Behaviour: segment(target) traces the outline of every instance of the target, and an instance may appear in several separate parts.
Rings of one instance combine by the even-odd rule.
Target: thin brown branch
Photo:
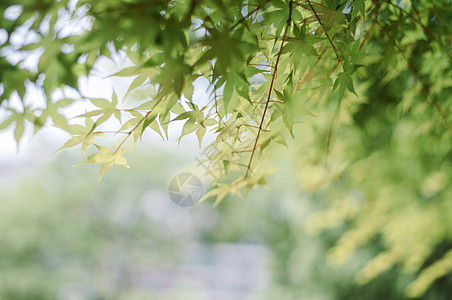
[[[307,0],[308,3],[311,9],[320,25],[323,29],[328,39],[330,44],[332,47],[338,61],[341,65],[343,72],[345,72],[344,65],[342,60],[339,55],[338,51],[328,33],[326,29],[322,23],[318,15],[312,5],[310,0]],[[325,163],[325,167],[327,163],[327,161],[332,135],[334,125],[339,115],[340,103],[340,101],[337,102],[335,112],[333,116],[332,122],[330,125],[330,129],[328,135],[326,148]]]
[[[284,45],[285,39],[286,36],[291,23],[292,11],[292,5],[293,1],[290,0],[289,5],[289,14],[281,43],[280,48],[278,52],[276,60],[270,85],[266,102],[265,106],[259,127],[251,154],[248,164],[247,169],[245,176],[246,177],[248,176],[251,169],[252,162],[255,154],[260,135],[263,129],[263,125],[265,120],[266,113],[268,109],[272,93],[273,87],[277,72],[278,66]]]
[[[337,49],[331,39],[326,29],[320,19],[317,13],[313,7],[310,0],[307,0],[308,3],[312,11],[320,25],[323,29],[329,41],[329,42],[333,48],[335,54],[337,58],[338,62],[340,62],[343,70],[345,73],[343,62],[340,57]]]

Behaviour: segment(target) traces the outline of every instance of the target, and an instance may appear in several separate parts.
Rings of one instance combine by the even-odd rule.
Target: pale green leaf
[[[63,149],[72,147],[77,145],[83,142],[84,141],[84,137],[82,136],[76,136],[74,137],[73,137],[64,143],[62,147],[61,147],[57,150],[53,153],[55,153]]]
[[[100,175],[98,181],[100,181],[105,174],[110,170],[113,165],[113,161],[106,161],[102,163],[101,162],[100,169],[99,168]]]
[[[201,148],[202,140],[205,134],[206,130],[206,128],[200,125],[199,125],[197,130],[196,133],[196,134],[198,138],[199,143],[199,147]]]

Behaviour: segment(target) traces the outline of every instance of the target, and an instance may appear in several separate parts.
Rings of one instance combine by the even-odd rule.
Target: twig
[[[311,9],[319,23],[322,28],[323,28],[326,35],[330,43],[333,48],[335,54],[337,58],[338,62],[340,62],[343,70],[345,73],[343,62],[340,57],[338,52],[331,39],[326,29],[322,23],[318,15],[314,9],[312,5],[310,0],[307,0],[308,3]]]
[[[333,117],[328,134],[326,147],[325,160],[325,168],[327,165],[327,161],[331,142],[334,125],[336,121],[338,118],[340,110],[340,100],[336,105],[336,109],[334,114]],[[313,13],[318,21],[320,25],[323,29],[328,39],[330,44],[332,47],[338,61],[341,65],[343,71],[345,74],[345,71],[342,59],[340,58],[339,54],[326,29],[322,23],[318,15],[312,5],[310,0],[307,0],[308,3]],[[333,71],[338,67],[336,66]]]
[[[268,110],[274,82],[276,77],[279,61],[281,56],[285,40],[288,30],[290,26],[292,14],[292,0],[290,0],[289,5],[289,15],[286,24],[285,30],[282,39],[279,51],[278,50],[277,58],[275,63],[272,77],[265,106],[261,120],[256,137],[251,155],[248,163],[247,170],[245,176],[246,177],[248,176],[251,168],[251,166],[256,150],[261,131],[263,130],[263,126],[267,110]]]

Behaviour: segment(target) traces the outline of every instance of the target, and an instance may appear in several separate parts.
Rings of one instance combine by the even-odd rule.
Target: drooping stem
[[[312,5],[310,0],[307,0],[308,3],[312,11],[320,25],[323,29],[330,43],[337,58],[338,62],[340,62],[343,70],[345,73],[345,71],[342,59],[340,57],[337,49],[333,43],[326,29],[320,19],[317,13]]]
[[[328,133],[325,152],[325,167],[327,167],[327,162],[330,149],[331,141],[333,135],[334,125],[337,120],[339,116],[340,108],[340,101],[338,101]],[[338,61],[338,65],[340,62],[342,69],[342,70],[345,74],[345,70],[343,62],[339,55],[338,51],[328,33],[328,32],[321,21],[310,0],[307,0],[311,10],[315,16],[320,25],[323,29],[328,40],[333,50]],[[333,69],[333,71],[329,76],[333,73],[337,66]]]
[[[281,44],[279,49],[274,67],[267,98],[266,100],[264,109],[254,144],[252,149],[250,158],[247,166],[247,170],[245,176],[246,177],[248,176],[250,171],[252,162],[256,151],[260,135],[263,130],[263,126],[270,101],[273,87],[276,77],[279,63],[282,52],[287,34],[291,23],[292,11],[292,0],[289,3],[289,15],[287,20],[286,25],[282,38]]]

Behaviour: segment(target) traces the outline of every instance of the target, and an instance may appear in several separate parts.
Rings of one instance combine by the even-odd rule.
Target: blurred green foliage
[[[418,239],[421,247],[432,235],[422,235],[422,224],[431,221],[429,213],[413,215],[420,224],[407,218],[406,223],[394,222],[413,213],[402,209],[404,203],[399,203],[399,211],[392,204],[385,218],[387,224],[380,226],[382,233],[365,232],[366,244],[358,248],[346,264],[332,265],[325,257],[334,258],[353,242],[341,242],[330,250],[337,240],[352,236],[348,233],[368,228],[357,227],[353,217],[366,216],[365,224],[378,221],[376,214],[384,216],[356,190],[345,198],[325,206],[326,192],[317,192],[314,196],[300,191],[298,177],[287,159],[277,159],[281,169],[278,174],[269,177],[270,188],[251,192],[246,199],[230,197],[215,209],[208,203],[201,203],[191,208],[176,208],[189,214],[199,222],[192,231],[173,232],[165,221],[160,197],[170,205],[174,206],[167,195],[153,192],[160,191],[186,158],[154,151],[153,155],[137,153],[131,160],[134,172],[127,170],[116,170],[99,183],[94,180],[91,168],[81,167],[68,171],[67,162],[73,159],[66,155],[48,165],[41,165],[24,176],[3,180],[0,195],[0,298],[8,299],[110,299],[211,299],[202,294],[202,287],[185,289],[176,279],[177,272],[165,280],[175,281],[164,291],[139,283],[133,275],[136,271],[155,273],[164,281],[167,268],[184,262],[187,245],[193,243],[216,245],[227,243],[231,245],[262,245],[268,249],[269,255],[265,268],[268,278],[262,289],[247,295],[247,299],[345,299],[405,299],[405,288],[417,277],[401,264],[390,266],[383,270],[384,262],[375,260],[386,247],[384,229],[392,229],[392,234],[399,235],[400,243],[404,244],[404,239]],[[447,299],[452,290],[451,277],[447,276],[434,282],[420,299]],[[439,245],[429,245],[432,249],[424,266],[441,258],[451,245],[441,241]],[[384,272],[372,281],[354,281],[355,274],[364,268],[368,272]],[[413,259],[408,255],[422,253],[413,243],[410,247],[402,248],[407,262]],[[371,214],[364,208],[370,205],[375,212]],[[236,269],[234,276],[240,276],[241,269]],[[198,226],[211,218],[209,225]],[[434,223],[429,225],[438,228],[443,226]],[[397,231],[398,226],[405,226],[401,232]]]
[[[282,170],[269,178],[270,189],[251,192],[246,199],[228,198],[220,204],[221,221],[207,236],[213,241],[257,241],[265,243],[271,252],[270,274],[271,282],[262,299],[406,299],[414,296],[418,299],[449,299],[452,292],[452,278],[448,270],[447,255],[451,247],[449,226],[450,222],[447,200],[429,203],[416,203],[413,197],[406,197],[407,189],[396,189],[398,182],[394,182],[394,190],[383,199],[373,200],[366,198],[367,186],[343,177],[324,187],[316,187],[316,192],[300,192],[298,183],[303,182],[305,190],[311,184],[301,178],[308,178],[311,171],[294,170],[286,156],[277,160]],[[371,175],[363,176],[366,172],[359,169],[357,176],[380,192]],[[428,286],[420,293],[416,288],[428,280]],[[295,149],[292,154],[298,158],[299,154]],[[384,194],[391,189],[382,187]],[[390,257],[395,252],[401,256]],[[392,186],[386,181],[380,184]],[[375,171],[384,172],[382,168]]]
[[[129,288],[129,271],[148,265],[164,269],[165,264],[177,262],[180,255],[178,250],[185,241],[169,230],[165,223],[149,216],[149,211],[158,205],[159,198],[163,197],[165,202],[167,180],[180,160],[155,152],[152,157],[137,154],[137,159],[147,161],[147,163],[137,163],[136,173],[131,176],[125,172],[120,172],[98,184],[92,175],[92,171],[86,168],[68,169],[67,162],[70,156],[61,157],[51,165],[39,165],[23,176],[14,178],[14,174],[21,174],[20,170],[13,172],[12,178],[2,178],[0,197],[0,299],[115,299],[157,299],[158,294]],[[118,187],[117,179],[127,178]],[[146,199],[146,194],[154,190],[162,193],[150,194]]]

